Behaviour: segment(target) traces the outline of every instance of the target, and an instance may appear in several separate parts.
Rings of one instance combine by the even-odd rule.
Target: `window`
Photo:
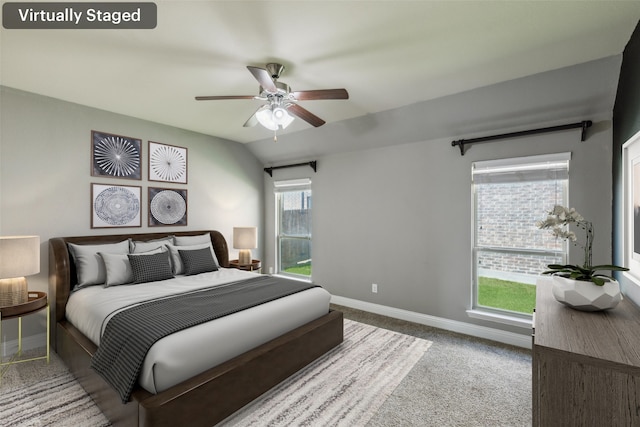
[[[567,251],[566,241],[554,238],[549,232],[536,228],[535,222],[543,218],[556,204],[567,205],[568,195],[568,173],[570,153],[476,162],[472,166],[472,174],[474,203],[473,220],[474,227],[473,268],[473,310],[469,314],[480,312],[494,314],[496,318],[517,318],[530,320],[535,303],[535,288],[536,278],[550,263],[566,263]]]
[[[312,230],[312,203],[311,182],[308,178],[299,180],[279,181],[275,183],[276,206],[277,260],[276,264],[278,273],[288,275],[307,280],[311,280],[312,259],[311,254]]]

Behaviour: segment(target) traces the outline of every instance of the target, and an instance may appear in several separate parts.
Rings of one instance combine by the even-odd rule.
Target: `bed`
[[[191,231],[185,232],[109,235],[54,238],[49,240],[49,295],[53,324],[50,344],[80,383],[114,425],[133,426],[170,426],[187,424],[191,426],[211,426],[221,421],[283,380],[343,341],[343,313],[331,310],[301,324],[287,327],[291,329],[226,360],[217,360],[204,370],[174,384],[169,382],[154,393],[141,385],[135,386],[127,403],[122,403],[121,397],[91,366],[92,357],[98,350],[94,337],[88,337],[66,317],[66,308],[76,282],[77,269],[68,245],[96,245],[111,244],[129,239],[139,242],[161,239],[168,234],[181,237],[209,235],[221,271],[236,278],[236,271],[227,269],[229,265],[228,246],[222,234],[216,231]],[[282,310],[278,307],[271,315]],[[272,302],[260,305],[269,306]]]

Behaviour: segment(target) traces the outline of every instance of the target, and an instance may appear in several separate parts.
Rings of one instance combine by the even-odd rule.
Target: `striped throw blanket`
[[[127,402],[136,383],[147,352],[156,341],[175,332],[286,296],[318,286],[313,284],[286,280],[268,276],[258,276],[247,280],[149,301],[126,309],[113,316],[107,324],[98,349],[91,362],[91,366],[119,393],[123,403]]]

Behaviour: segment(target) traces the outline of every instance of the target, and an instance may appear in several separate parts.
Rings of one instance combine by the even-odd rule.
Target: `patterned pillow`
[[[179,275],[184,274],[184,267],[181,256],[178,251],[181,250],[192,250],[205,248],[209,248],[217,268],[219,264],[215,255],[213,247],[211,243],[206,243],[202,244],[183,246],[176,246],[168,244],[165,246],[169,249],[170,253],[173,271],[175,275]]]
[[[178,250],[180,256],[184,267],[184,275],[193,275],[206,272],[217,271],[218,269],[216,264],[214,261],[210,248],[206,247],[205,248],[193,250]]]
[[[155,281],[159,281],[174,278],[169,260],[169,256],[168,252],[164,251],[160,253],[148,255],[135,255],[129,254],[128,256],[133,273],[133,282],[137,284]]]

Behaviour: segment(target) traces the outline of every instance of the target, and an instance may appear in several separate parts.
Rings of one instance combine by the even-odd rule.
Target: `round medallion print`
[[[114,226],[125,225],[134,220],[139,213],[140,209],[139,201],[134,193],[125,188],[119,187],[109,187],[98,194],[94,202],[94,209],[97,216],[106,223]]]
[[[186,182],[186,159],[184,153],[175,147],[166,145],[156,145],[150,154],[149,165],[152,179],[156,178],[163,181],[176,182]]]
[[[94,147],[94,164],[103,174],[118,177],[128,177],[136,174],[140,168],[140,153],[137,147],[128,139],[116,136],[104,136],[97,140]]]
[[[175,191],[169,190],[164,190],[157,193],[152,199],[150,203],[150,210],[154,219],[163,224],[175,224],[183,218],[186,212],[186,201],[180,194]]]

